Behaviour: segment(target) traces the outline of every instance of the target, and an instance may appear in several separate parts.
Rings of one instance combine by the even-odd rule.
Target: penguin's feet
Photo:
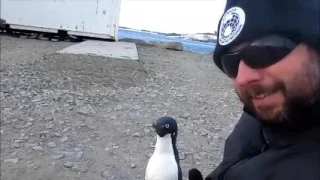
[[[201,173],[198,169],[194,168],[193,168],[189,170],[189,174],[188,177],[189,175],[189,180],[203,180],[203,177]]]

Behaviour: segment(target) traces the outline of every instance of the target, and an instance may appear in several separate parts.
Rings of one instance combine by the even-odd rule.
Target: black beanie
[[[215,64],[221,69],[221,63],[220,56],[228,50],[232,46],[240,43],[249,41],[262,36],[270,34],[278,34],[289,38],[298,43],[303,42],[320,52],[320,0],[227,0],[225,11],[219,22],[218,29],[217,43],[214,52],[213,56]]]

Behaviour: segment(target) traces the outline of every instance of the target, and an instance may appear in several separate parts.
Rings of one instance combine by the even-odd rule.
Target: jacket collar
[[[308,124],[303,124],[292,127],[286,126],[273,127],[269,127],[262,125],[262,130],[264,139],[266,143],[269,147],[276,148],[280,148],[288,146],[296,143],[300,141],[315,141],[320,143],[320,101],[317,101],[310,109],[306,114],[301,121],[308,121]],[[247,113],[254,117],[258,121],[261,123],[256,117],[253,111],[246,107],[242,109]]]

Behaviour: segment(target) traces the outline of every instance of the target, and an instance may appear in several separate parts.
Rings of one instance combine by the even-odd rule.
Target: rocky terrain
[[[0,71],[1,121],[1,180],[104,180],[143,180],[148,159],[154,150],[155,134],[151,127],[151,123],[162,116],[170,116],[177,119],[179,128],[178,139],[178,147],[185,180],[188,170],[193,167],[197,167],[206,175],[221,162],[224,145],[224,141],[232,130],[241,113],[241,107],[228,79],[214,66],[211,56],[144,46],[138,46],[140,61],[121,60],[90,56],[59,54],[55,52],[73,44],[72,42],[56,42],[41,40],[18,38],[1,35],[1,67]]]

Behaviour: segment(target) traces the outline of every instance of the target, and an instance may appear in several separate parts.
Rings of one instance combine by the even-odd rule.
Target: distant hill
[[[216,43],[217,36],[217,32],[211,33],[206,32],[206,33],[187,34],[171,33],[165,33],[153,31],[141,29],[142,30],[136,29],[125,27],[120,27],[120,29],[125,29],[129,30],[145,32],[150,33],[154,33],[162,35],[167,36],[175,37],[184,39],[198,41],[203,42],[207,42]]]

